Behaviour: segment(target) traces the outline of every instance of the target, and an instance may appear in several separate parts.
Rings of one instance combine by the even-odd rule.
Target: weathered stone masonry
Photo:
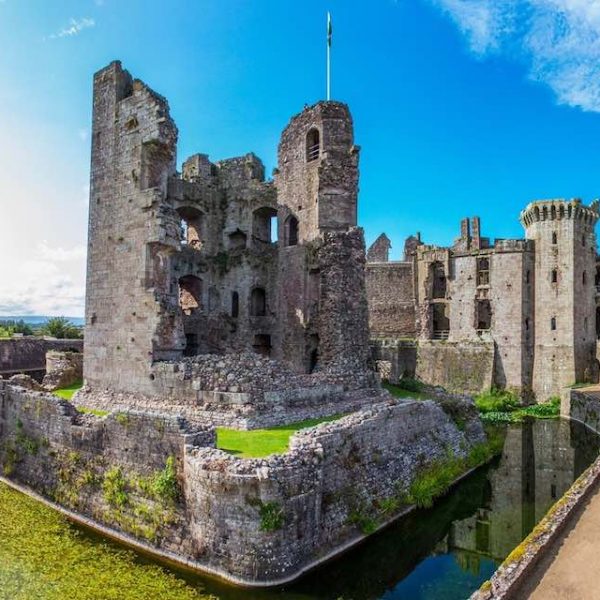
[[[367,264],[367,284],[372,342],[379,364],[390,365],[390,378],[396,380],[407,375],[420,377],[427,383],[445,386],[452,390],[477,392],[493,386],[515,390],[525,399],[535,397],[539,402],[561,393],[561,389],[576,382],[597,380],[599,367],[596,357],[596,337],[598,333],[598,285],[595,228],[598,217],[598,202],[586,206],[578,199],[535,201],[519,215],[527,236],[524,240],[491,240],[482,237],[479,219],[464,219],[461,224],[461,234],[450,249],[424,244],[418,235],[407,240],[404,262],[385,262],[389,246],[381,253],[382,237],[367,253],[375,259]],[[407,337],[417,337],[414,348],[396,342]],[[405,365],[415,362],[414,372],[398,371],[394,365]]]
[[[265,181],[263,164],[253,154],[212,163],[205,154],[196,154],[184,162],[181,174],[176,172],[177,128],[171,119],[167,102],[139,80],[134,80],[116,61],[95,75],[87,294],[85,388],[79,397],[89,406],[104,404],[111,393],[204,406],[207,393],[214,409],[219,397],[215,392],[242,393],[239,381],[233,381],[233,371],[224,375],[230,377],[225,390],[219,380],[215,388],[212,378],[195,379],[195,370],[183,357],[205,365],[206,354],[227,356],[251,351],[278,360],[290,379],[296,374],[315,374],[314,382],[322,386],[321,399],[313,392],[313,402],[316,407],[332,400],[331,385],[341,386],[336,398],[343,400],[344,392],[371,387],[374,380],[367,370],[368,314],[364,281],[364,249],[363,232],[356,227],[359,148],[353,144],[353,123],[347,107],[337,102],[320,102],[291,119],[280,140],[275,182]],[[237,397],[234,404],[256,406],[262,402],[264,414],[269,414],[268,397],[245,386],[246,397]],[[253,380],[253,373],[235,372],[236,380]],[[220,408],[226,413],[232,403],[224,402]],[[304,386],[318,391],[308,378]]]
[[[288,453],[260,459],[240,459],[215,448],[214,429],[195,426],[178,417],[131,411],[111,414],[103,418],[79,413],[70,403],[40,392],[31,392],[0,381],[0,460],[4,475],[91,519],[177,555],[197,566],[238,582],[259,585],[293,578],[317,559],[363,536],[352,515],[383,522],[393,515],[384,515],[377,508],[383,500],[402,496],[417,473],[433,461],[466,454],[471,446],[485,439],[480,422],[474,418],[473,408],[459,402],[455,407],[462,421],[460,429],[439,405],[431,401],[397,401],[386,395],[370,409],[362,410],[340,420],[294,434]],[[175,461],[180,497],[171,505],[148,493],[141,481],[148,481],[163,469],[171,456]],[[121,481],[127,499],[120,505],[110,492]]]

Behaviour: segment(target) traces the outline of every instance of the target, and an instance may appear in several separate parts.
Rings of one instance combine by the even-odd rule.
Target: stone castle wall
[[[419,236],[407,239],[407,254],[414,258],[412,263],[371,262],[367,266],[367,287],[373,347],[378,337],[398,341],[413,329],[423,350],[417,356],[417,375],[422,373],[425,382],[455,388],[457,380],[454,370],[420,363],[434,355],[440,357],[447,354],[452,363],[454,350],[447,350],[446,342],[493,344],[493,374],[479,379],[484,385],[513,390],[525,400],[545,401],[572,383],[597,381],[600,367],[596,355],[598,284],[595,227],[598,217],[598,202],[585,206],[578,200],[533,201],[520,215],[527,239],[498,239],[493,243],[482,236],[479,218],[462,220],[460,236],[450,248],[423,244]],[[387,239],[383,234],[368,251],[368,255],[385,258]],[[405,265],[404,277],[399,277],[401,265]]]
[[[414,274],[412,262],[368,262],[366,266],[365,278],[369,308],[369,325],[371,338],[414,338],[416,334],[415,296],[414,289]]]
[[[488,390],[493,387],[494,379],[494,343],[481,341],[463,342],[431,342],[420,340],[417,349],[417,358],[416,377],[420,380],[429,384],[443,387],[452,392],[461,393],[477,393],[483,390]]]
[[[58,340],[28,336],[20,338],[0,339],[0,374],[6,378],[16,373],[38,373],[43,376],[46,369],[46,353],[51,350],[61,351],[72,350],[83,353],[83,340]]]
[[[295,373],[328,372],[338,376],[343,369],[351,379],[358,370],[366,376],[368,325],[364,279],[364,244],[362,230],[355,229],[358,185],[358,148],[354,146],[352,118],[345,104],[321,101],[293,118],[281,137],[275,182],[265,180],[264,166],[253,153],[212,163],[205,154],[195,154],[184,162],[181,175],[175,171],[177,132],[167,101],[124,70],[117,61],[95,74],[86,315],[86,353],[83,371],[87,386],[99,394],[114,393],[161,397],[166,383],[157,381],[158,362],[179,363],[186,357],[251,351],[280,360]],[[183,391],[173,376],[167,398]],[[203,383],[197,383],[197,390],[207,391]]]
[[[214,448],[214,430],[189,426],[182,418],[149,413],[114,413],[104,417],[79,414],[71,404],[46,394],[27,391],[0,381],[0,459],[5,476],[91,519],[162,550],[176,552],[181,558],[240,582],[263,584],[293,578],[315,559],[364,537],[357,524],[366,518],[380,524],[391,517],[377,508],[383,500],[402,496],[417,473],[434,460],[464,455],[470,446],[485,440],[480,422],[467,410],[468,426],[463,432],[435,402],[388,400],[334,422],[299,432],[292,437],[288,453],[260,459],[240,459]],[[177,501],[167,502],[153,491],[152,481],[163,473],[170,459],[174,462],[179,491]]]

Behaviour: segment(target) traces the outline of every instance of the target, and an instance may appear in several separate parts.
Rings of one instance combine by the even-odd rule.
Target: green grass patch
[[[108,415],[110,411],[108,411],[81,406],[77,406],[77,410],[82,413],[87,414],[91,414],[99,417],[103,417]]]
[[[79,380],[69,386],[55,390],[53,393],[57,396],[66,400],[71,400],[74,394],[81,388],[83,384],[83,380]]]
[[[421,391],[423,389],[421,384],[414,380],[403,380],[402,384],[397,385],[388,383],[382,383],[383,387],[392,394],[395,398],[403,398],[424,399],[428,396]]]
[[[217,447],[229,453],[234,454],[242,458],[255,458],[284,453],[288,450],[290,437],[296,431],[317,425],[321,423],[335,421],[344,415],[335,415],[318,419],[311,419],[286,425],[278,426],[270,428],[247,431],[227,428],[217,428]]]

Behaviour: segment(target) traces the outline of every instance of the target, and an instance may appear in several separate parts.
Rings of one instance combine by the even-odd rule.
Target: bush
[[[519,400],[515,393],[508,390],[500,390],[493,388],[487,392],[483,392],[475,397],[475,403],[478,409],[481,413],[498,412],[509,412],[519,408]]]
[[[423,388],[423,384],[419,381],[415,379],[409,378],[402,378],[397,385],[401,388],[408,391],[416,392],[420,392]]]
[[[517,413],[520,418],[528,416],[539,418],[552,418],[560,416],[560,397],[551,397],[548,402],[536,404],[522,408]]]
[[[279,504],[274,501],[263,503],[261,503],[259,509],[261,520],[260,530],[267,532],[272,532],[278,530],[283,526],[284,518],[283,510]]]
[[[152,491],[154,496],[166,502],[175,502],[179,496],[179,489],[174,456],[169,456],[164,469],[156,474],[152,482]]]
[[[102,486],[103,494],[105,500],[110,506],[123,507],[128,503],[128,495],[126,489],[126,480],[123,474],[121,467],[116,466],[109,469],[105,474]]]

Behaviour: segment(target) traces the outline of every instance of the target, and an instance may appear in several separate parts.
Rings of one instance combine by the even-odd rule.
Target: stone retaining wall
[[[417,358],[416,377],[420,380],[434,386],[441,386],[452,392],[467,393],[476,393],[490,389],[493,385],[494,379],[494,363],[495,351],[493,342],[465,342],[431,341],[420,340],[417,349]]]
[[[46,368],[46,353],[50,350],[64,351],[72,349],[79,352],[83,352],[83,340],[58,340],[27,336],[20,338],[0,339],[0,375],[6,377],[17,373],[44,372]]]
[[[0,458],[4,475],[76,512],[164,551],[176,552],[184,560],[238,582],[259,586],[291,579],[323,557],[363,538],[366,533],[394,516],[381,510],[383,500],[401,497],[417,473],[433,461],[451,455],[464,456],[471,445],[485,438],[479,421],[462,431],[435,401],[385,401],[334,422],[301,431],[292,437],[288,453],[260,459],[241,459],[214,448],[214,430],[189,426],[183,418],[146,413],[114,413],[104,417],[80,414],[70,403],[41,392],[28,391],[0,381]],[[175,502],[166,502],[152,489],[156,477],[168,478],[165,466],[172,459],[181,493]]]

